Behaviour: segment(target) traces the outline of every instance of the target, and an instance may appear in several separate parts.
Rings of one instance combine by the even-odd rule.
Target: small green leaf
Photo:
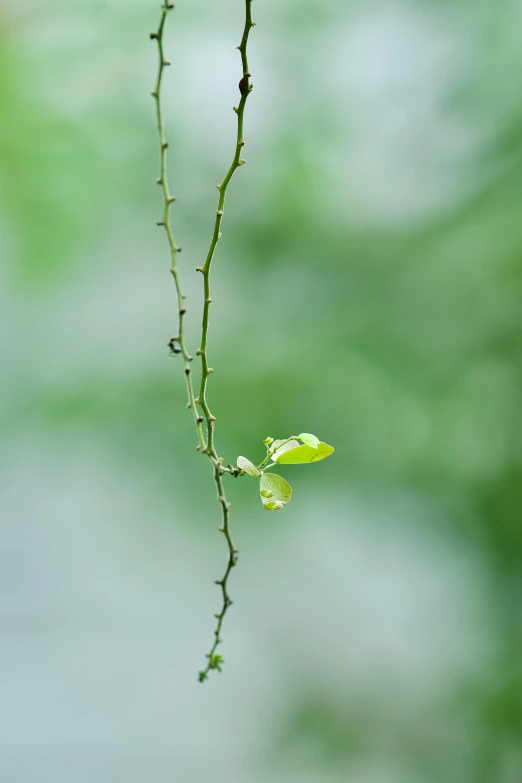
[[[274,440],[271,446],[270,451],[272,454],[272,459],[275,463],[277,461],[276,456],[280,455],[289,450],[297,448],[301,445],[298,440],[294,439],[277,439],[279,440]]]
[[[290,446],[293,443],[297,443],[297,441],[292,441],[272,456],[272,460],[278,464],[305,464],[322,460],[334,452],[334,448],[323,442],[319,442],[318,447],[314,448],[305,444],[304,445]]]
[[[270,473],[264,473],[260,479],[260,494],[263,505],[266,510],[278,510],[284,507],[290,501],[292,493],[292,489],[288,483],[280,476]]]
[[[243,471],[249,475],[256,477],[260,477],[262,474],[256,466],[249,460],[242,456],[237,457],[237,465],[240,470]]]
[[[317,449],[319,445],[320,441],[316,436],[309,433],[301,433],[298,438],[301,442],[313,448],[313,449]]]
[[[224,659],[222,655],[216,654],[209,656],[209,669],[216,669],[221,672],[221,664],[224,663]]]

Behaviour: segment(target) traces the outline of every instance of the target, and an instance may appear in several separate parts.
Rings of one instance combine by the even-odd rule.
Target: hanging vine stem
[[[165,127],[161,99],[161,91],[164,69],[171,64],[164,56],[163,35],[168,12],[175,7],[168,0],[164,0],[161,10],[161,17],[158,30],[150,34],[150,38],[157,41],[158,55],[158,71],[154,89],[151,93],[156,105],[156,114],[160,151],[160,172],[156,183],[161,186],[163,197],[163,211],[161,219],[157,221],[157,225],[164,228],[169,248],[171,265],[170,271],[176,287],[178,310],[178,336],[171,339],[170,344],[173,353],[181,353],[183,358],[188,398],[188,407],[192,410],[200,449],[205,448],[205,439],[202,424],[202,419],[198,414],[196,405],[190,365],[193,358],[188,352],[184,338],[184,318],[186,311],[184,304],[185,297],[183,293],[178,268],[177,257],[182,248],[176,244],[170,218],[170,209],[176,198],[170,192],[167,171],[167,154],[168,144],[165,134]]]
[[[207,455],[213,466],[213,476],[222,513],[222,524],[219,529],[225,537],[228,549],[228,561],[223,577],[215,581],[222,591],[222,607],[220,612],[215,614],[217,624],[214,633],[215,639],[207,656],[207,665],[198,675],[199,682],[204,682],[213,668],[221,672],[223,657],[217,654],[217,648],[222,643],[221,632],[225,615],[232,602],[228,590],[228,581],[232,568],[237,564],[238,554],[230,530],[230,504],[227,500],[222,479],[224,472],[238,477],[239,471],[230,465],[225,469],[222,458],[218,457],[214,442],[215,420],[207,400],[208,377],[214,371],[208,364],[207,347],[210,305],[212,301],[210,294],[210,270],[217,244],[221,236],[220,229],[224,211],[227,188],[235,172],[245,161],[241,159],[241,150],[245,143],[243,139],[243,128],[245,105],[253,86],[249,81],[251,75],[248,68],[247,47],[250,30],[255,25],[251,17],[251,0],[245,0],[245,22],[242,38],[238,49],[241,55],[242,75],[239,85],[241,96],[238,106],[233,108],[237,115],[237,134],[235,150],[232,162],[222,182],[218,186],[219,196],[214,229],[204,266],[196,269],[203,274],[204,296],[201,341],[197,354],[201,357],[201,380],[199,394],[195,397],[190,363],[192,359],[186,348],[183,329],[183,321],[186,311],[177,262],[177,256],[181,249],[175,241],[170,218],[170,208],[175,199],[170,192],[167,175],[167,147],[161,99],[161,88],[164,69],[170,64],[164,57],[163,35],[167,14],[175,6],[168,0],[164,0],[158,30],[149,36],[157,42],[159,61],[158,74],[152,95],[155,100],[160,152],[160,175],[157,180],[162,189],[164,202],[162,218],[156,223],[164,228],[169,247],[171,260],[171,272],[176,288],[178,307],[178,336],[170,341],[172,353],[182,353],[184,364],[189,407],[193,414],[198,442],[197,449]],[[203,429],[203,421],[206,426],[206,439]],[[204,416],[199,415],[198,405]]]
[[[236,170],[246,162],[241,157],[241,151],[245,144],[243,137],[244,111],[248,97],[253,88],[249,80],[251,75],[248,66],[247,47],[250,30],[256,24],[252,21],[251,12],[252,0],[245,0],[245,22],[242,38],[238,48],[241,54],[242,76],[239,82],[240,98],[239,105],[234,107],[237,117],[237,134],[234,155],[230,166],[222,182],[217,185],[219,196],[214,228],[208,252],[203,267],[198,267],[197,271],[202,272],[204,284],[204,297],[201,338],[201,343],[197,353],[201,358],[201,380],[199,393],[196,401],[203,411],[207,427],[207,439],[206,450],[213,459],[219,461],[214,443],[215,418],[211,412],[207,399],[208,377],[214,371],[208,366],[207,345],[210,305],[212,301],[210,294],[210,271],[217,244],[221,236],[220,230],[223,217],[227,188]],[[231,570],[237,564],[238,553],[231,535],[230,526],[230,506],[223,490],[222,478],[218,465],[214,471],[218,497],[222,510],[222,526],[220,530],[225,537],[228,549],[228,560],[226,569],[222,578],[215,583],[221,586],[223,602],[221,611],[215,615],[217,622],[214,642],[207,656],[208,661],[205,669],[199,673],[199,678],[202,683],[207,677],[210,670],[214,668],[220,669],[220,665],[223,661],[221,656],[216,656],[216,650],[221,641],[220,633],[227,610],[232,603],[227,588],[228,580]]]

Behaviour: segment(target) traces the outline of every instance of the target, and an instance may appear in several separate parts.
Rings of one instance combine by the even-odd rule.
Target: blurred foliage
[[[522,119],[518,84],[520,3],[397,3],[398,20],[378,22],[381,5],[288,3],[260,8],[259,41],[252,66],[260,86],[265,79],[274,94],[260,93],[261,106],[273,114],[247,118],[247,164],[229,196],[224,237],[216,261],[216,312],[211,341],[213,376],[211,392],[218,418],[217,443],[226,460],[263,453],[262,438],[309,429],[335,445],[336,457],[320,468],[329,492],[354,490],[370,504],[407,492],[440,509],[444,535],[480,553],[496,621],[495,666],[463,684],[448,682],[446,694],[424,714],[398,720],[394,705],[365,694],[340,700],[329,690],[301,695],[274,745],[273,758],[284,764],[303,748],[318,768],[350,769],[364,758],[398,771],[378,780],[517,783],[521,779],[522,679],[519,662],[522,639],[520,592],[522,568],[522,331],[519,324],[522,289]],[[152,107],[146,103],[147,75],[154,68],[143,30],[152,14],[141,6],[96,5],[96,27],[87,44],[30,46],[39,33],[37,16],[9,4],[2,12],[0,67],[0,222],[4,231],[3,249],[13,347],[29,346],[9,367],[3,390],[2,434],[7,448],[22,431],[75,441],[91,436],[138,480],[152,481],[166,498],[187,494],[201,470],[176,359],[169,359],[165,334],[154,331],[153,362],[131,350],[122,370],[117,360],[119,345],[105,350],[117,369],[81,361],[82,351],[94,341],[102,354],[106,334],[95,318],[76,320],[74,297],[61,331],[46,331],[46,320],[85,285],[94,297],[133,298],[138,313],[143,273],[158,280],[156,293],[168,284],[164,246],[152,231],[157,205]],[[400,26],[401,13],[406,30],[434,31],[434,57],[416,79],[408,72],[398,128],[410,145],[415,178],[405,207],[397,213],[403,183],[390,183],[382,169],[382,192],[364,218],[373,171],[341,154],[344,148],[363,149],[365,107],[349,102],[364,95],[340,80],[326,92],[320,62],[330,74],[338,67],[323,37],[352,25],[363,41],[369,26]],[[173,110],[169,123],[176,141],[181,201],[177,218],[189,275],[210,228],[213,171],[197,171],[205,162],[192,135],[195,109],[176,87],[184,112]],[[392,136],[377,132],[387,121],[385,87],[375,98],[369,86],[368,103],[376,102],[370,134],[377,161],[407,154]],[[434,74],[439,46],[451,48],[456,42],[472,52],[465,66],[440,81]],[[179,58],[199,40],[197,9],[180,9]],[[422,89],[438,95],[428,117],[440,146],[424,149],[426,127],[415,120]],[[64,361],[54,376],[44,370],[58,344],[79,340],[80,361]],[[429,197],[432,180],[454,168],[458,181]],[[462,138],[445,158],[443,138],[448,122]],[[300,56],[280,73],[281,41]],[[344,52],[351,80],[372,59],[356,63]],[[217,10],[206,20],[202,46],[212,37]],[[140,338],[136,318],[120,346]],[[51,23],[58,31],[63,4],[55,3]],[[292,102],[289,84],[300,69],[299,91]],[[94,4],[83,7],[86,26],[93,24]],[[69,101],[71,86],[86,93],[84,100]],[[118,283],[105,279],[104,259]],[[167,292],[160,313],[170,319]],[[186,73],[187,93],[198,75]],[[195,286],[189,296],[189,309],[198,300]],[[292,485],[308,482],[297,470]],[[147,299],[145,321],[156,310]],[[35,339],[21,337],[30,325]],[[190,525],[205,518],[195,513]]]

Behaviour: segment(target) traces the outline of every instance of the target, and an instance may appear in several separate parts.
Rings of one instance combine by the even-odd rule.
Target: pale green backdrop
[[[240,562],[230,582],[234,602],[224,630],[225,671],[200,687],[195,678],[210,643],[225,552],[208,464],[197,453],[178,360],[167,355],[176,309],[164,238],[155,225],[160,209],[152,90],[157,54],[147,35],[157,26],[160,0],[4,0],[0,8],[1,506],[0,553],[0,780],[12,783],[519,783],[522,778],[521,460],[522,342],[520,307],[522,288],[522,2],[518,0],[255,0],[250,59],[255,88],[247,107],[245,165],[232,182],[215,267],[210,347],[218,448],[228,462],[240,454],[262,458],[262,439],[309,430],[337,447],[331,460],[283,472],[295,487],[291,505],[278,514],[266,514],[250,481],[228,482]],[[243,7],[241,0],[179,0],[169,22],[166,100],[175,222],[186,289],[190,347],[197,347],[201,279],[194,272],[209,244],[219,182],[233,151]]]

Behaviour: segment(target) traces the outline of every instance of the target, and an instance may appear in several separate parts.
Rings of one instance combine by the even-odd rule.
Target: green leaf
[[[304,464],[319,461],[327,457],[334,452],[334,448],[323,442],[319,442],[318,447],[314,448],[306,444],[302,445],[292,446],[289,444],[298,443],[295,441],[291,441],[272,456],[272,460],[278,464]]]
[[[270,449],[272,453],[272,460],[276,463],[276,454],[282,454],[287,451],[292,449],[297,448],[301,445],[298,440],[294,439],[279,439],[272,442]]]
[[[260,494],[263,505],[266,510],[278,510],[284,507],[290,501],[292,493],[292,488],[281,476],[270,473],[266,473],[261,476],[260,481]]]
[[[320,441],[316,436],[309,433],[302,433],[298,436],[298,440],[314,449],[318,448]]]
[[[256,477],[262,476],[261,472],[250,460],[240,455],[237,459],[237,465],[240,470],[243,471],[249,475]]]

